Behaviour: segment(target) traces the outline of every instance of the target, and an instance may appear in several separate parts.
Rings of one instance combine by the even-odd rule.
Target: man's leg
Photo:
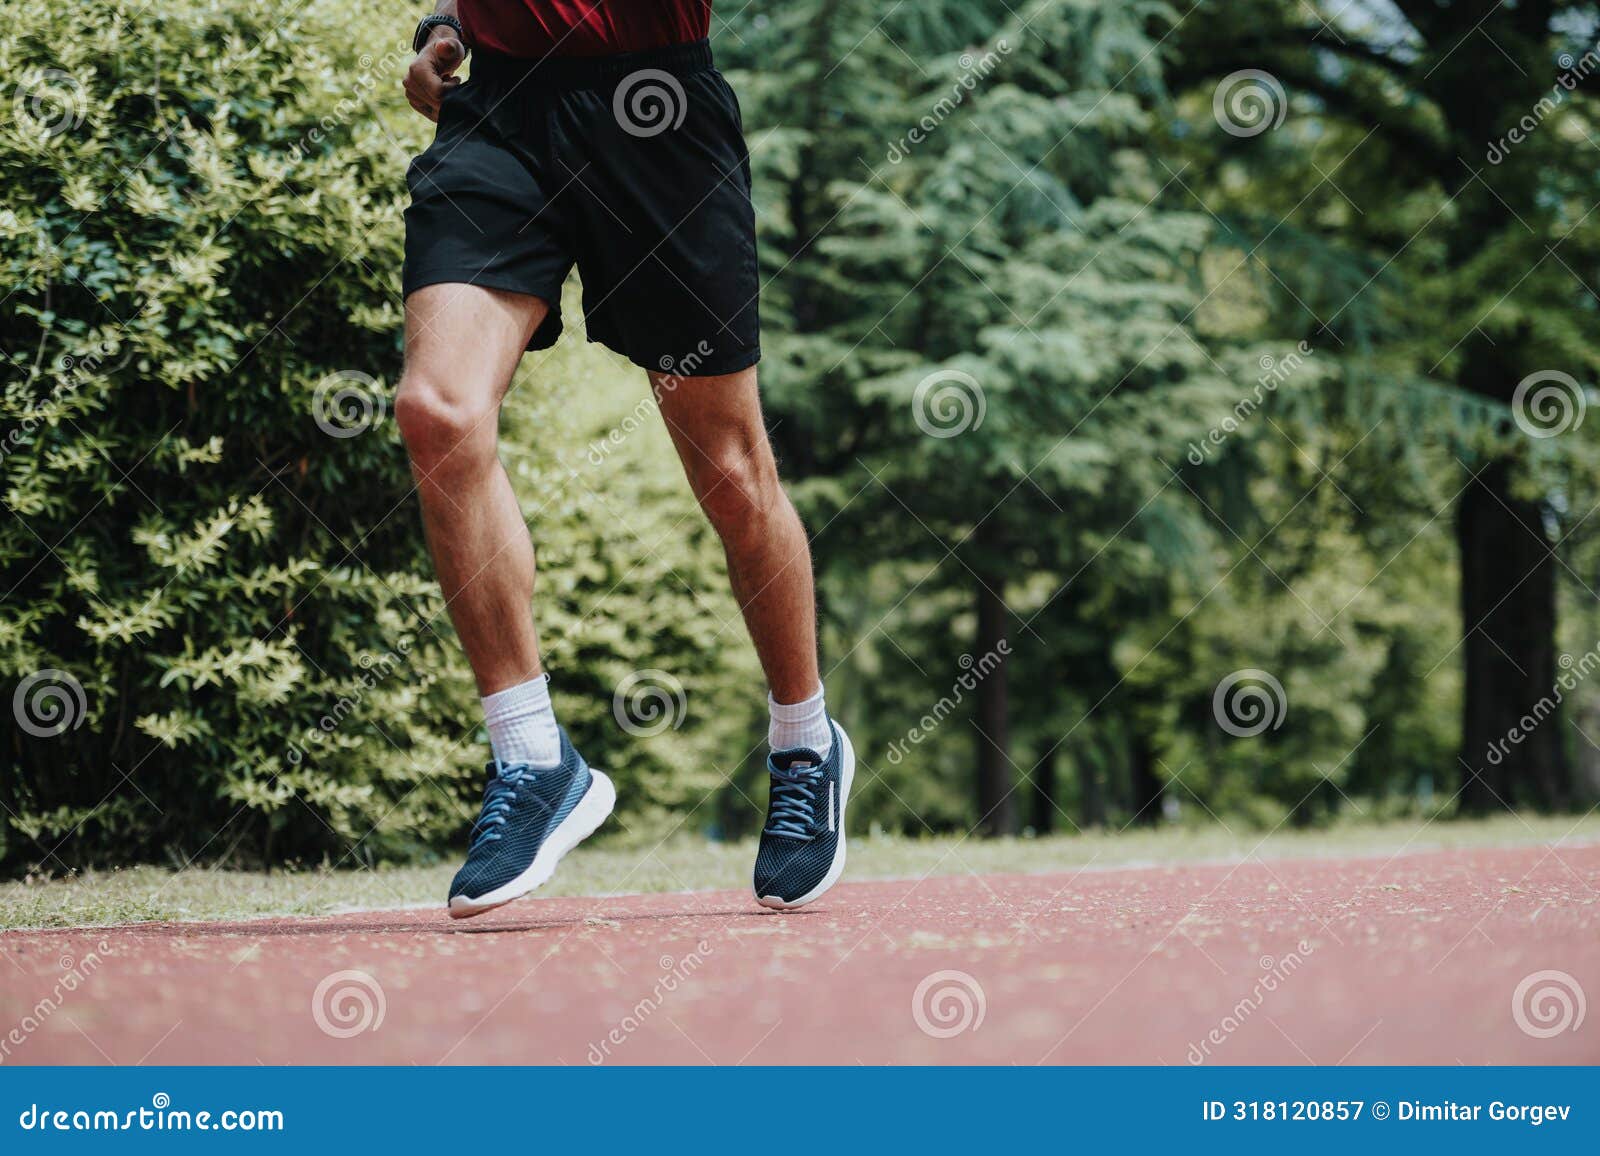
[[[781,487],[760,408],[754,367],[730,375],[687,377],[651,374],[652,385],[695,496],[724,544],[731,581],[774,699],[780,704],[798,704],[820,691],[813,576],[809,547],[801,521]]]
[[[755,368],[724,376],[680,377],[652,374],[652,384],[695,495],[724,543],[731,580],[769,684],[770,801],[753,872],[756,901],[769,908],[788,911],[814,901],[837,881],[846,863],[845,808],[853,780],[854,756],[847,736],[827,715],[819,674],[813,577],[808,543],[798,516],[781,487],[760,410]]]
[[[406,367],[395,410],[418,483],[427,537],[446,602],[476,677],[496,759],[464,864],[451,883],[448,904],[452,917],[473,916],[518,898],[547,881],[563,855],[595,830],[612,811],[616,794],[608,777],[586,765],[558,730],[541,665],[531,605],[535,562],[531,539],[497,451],[499,407],[524,348],[549,308],[540,298],[451,283],[418,289],[407,298]]]
[[[416,290],[406,301],[406,366],[396,401],[396,418],[414,467],[429,546],[450,613],[484,697],[539,677],[541,672],[537,638],[531,607],[535,565],[531,539],[498,453],[498,410],[528,340],[549,309],[540,298],[460,284],[440,284]]]

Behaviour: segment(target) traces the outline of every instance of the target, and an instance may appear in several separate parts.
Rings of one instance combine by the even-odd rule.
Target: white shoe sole
[[[504,905],[531,892],[549,880],[563,856],[592,834],[612,812],[616,798],[614,783],[603,772],[591,768],[592,782],[582,798],[569,815],[548,836],[528,868],[513,880],[479,897],[455,896],[449,900],[449,914],[455,918],[468,918]]]
[[[755,893],[756,901],[764,907],[779,911],[792,911],[812,902],[831,888],[842,875],[846,861],[846,826],[847,806],[853,779],[855,760],[852,743],[843,728],[837,730],[840,742],[842,766],[837,830],[838,838],[834,859],[822,881],[809,892],[793,900],[786,900],[776,896]]]

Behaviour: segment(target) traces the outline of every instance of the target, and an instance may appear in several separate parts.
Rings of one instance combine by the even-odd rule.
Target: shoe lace
[[[496,774],[487,787],[481,812],[472,829],[469,852],[500,838],[519,789],[524,782],[531,783],[537,776],[528,764],[495,764]]]
[[[769,767],[773,783],[770,809],[765,830],[768,834],[794,838],[809,838],[814,815],[815,793],[823,778],[822,768],[806,764],[786,768]]]

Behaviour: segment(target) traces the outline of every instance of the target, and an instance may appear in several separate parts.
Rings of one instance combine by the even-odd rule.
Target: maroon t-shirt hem
[[[470,47],[513,57],[536,58],[547,56],[598,56],[649,50],[704,39],[709,35],[711,0],[459,0],[458,11]]]

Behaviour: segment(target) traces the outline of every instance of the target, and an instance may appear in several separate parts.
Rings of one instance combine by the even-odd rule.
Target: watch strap
[[[413,40],[413,51],[419,53],[423,50],[434,28],[441,25],[452,28],[465,45],[465,35],[463,26],[455,17],[442,14],[431,14],[419,20]]]

